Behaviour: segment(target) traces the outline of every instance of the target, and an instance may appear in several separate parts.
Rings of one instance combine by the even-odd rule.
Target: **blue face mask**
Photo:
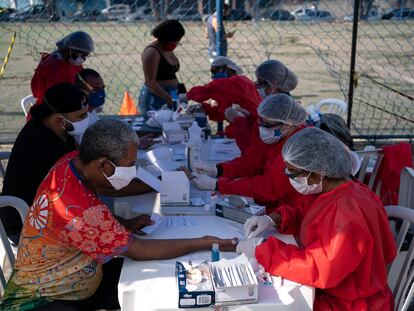
[[[88,102],[91,107],[95,108],[99,107],[103,105],[105,101],[105,95],[106,97],[105,90],[103,89],[100,90],[91,92],[89,95],[89,100]]]
[[[213,80],[222,78],[226,78],[228,77],[227,72],[228,71],[221,71],[219,72],[218,72],[213,75],[212,74],[212,78]]]

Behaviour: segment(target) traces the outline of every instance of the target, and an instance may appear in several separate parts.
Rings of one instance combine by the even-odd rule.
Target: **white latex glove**
[[[216,177],[218,172],[217,171],[217,167],[214,165],[204,162],[197,162],[192,165],[192,170],[197,173],[200,174],[202,174],[213,177]]]
[[[237,104],[233,104],[232,107],[232,108],[241,113],[245,116],[247,117],[251,114],[250,113],[249,111],[245,109],[240,107],[241,106]]]
[[[266,215],[262,216],[253,216],[247,219],[244,225],[244,233],[246,238],[254,238],[258,236],[261,233],[274,226],[275,226],[275,224],[272,219],[269,216]]]
[[[181,103],[184,102],[188,102],[188,100],[186,94],[179,94],[179,100]]]
[[[202,109],[202,105],[198,103],[197,104],[193,104],[188,106],[187,109],[187,111],[191,113],[197,111],[201,110]]]
[[[236,118],[240,117],[243,117],[244,119],[245,115],[244,114],[233,108],[230,107],[226,109],[224,114],[227,121],[228,120],[231,124]]]
[[[212,191],[216,190],[216,187],[217,179],[206,175],[196,174],[198,173],[194,173],[192,174],[196,177],[193,180],[196,186],[201,190],[208,190]]]
[[[265,238],[254,238],[250,239],[244,240],[239,241],[239,242],[236,248],[236,252],[241,254],[242,253],[243,253],[249,258],[255,257],[255,251],[256,247],[262,243],[264,239]]]

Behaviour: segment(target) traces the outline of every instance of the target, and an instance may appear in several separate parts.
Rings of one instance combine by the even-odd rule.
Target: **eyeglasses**
[[[216,73],[224,71],[226,68],[226,66],[221,66],[223,67],[215,67],[211,68],[210,72],[211,72],[212,75],[216,74]]]
[[[280,122],[278,122],[270,123],[264,120],[263,118],[259,117],[258,120],[259,127],[260,126],[267,128],[282,128],[285,124],[286,123]]]
[[[257,89],[258,88],[263,88],[261,87],[265,88],[269,86],[269,83],[265,81],[260,81],[258,80],[254,82],[254,83]]]
[[[78,50],[72,50],[75,51],[77,53],[83,58],[89,57],[90,53]]]
[[[289,178],[294,180],[297,177],[303,173],[303,171],[296,172],[292,172],[290,171],[286,168],[285,167],[284,173],[288,178],[289,176]]]

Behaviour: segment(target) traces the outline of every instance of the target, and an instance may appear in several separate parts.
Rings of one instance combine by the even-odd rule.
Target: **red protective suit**
[[[300,207],[303,204],[307,204],[311,197],[300,194],[292,187],[287,177],[284,173],[285,165],[281,153],[282,148],[287,139],[292,135],[305,127],[300,127],[287,137],[275,144],[270,145],[263,143],[258,135],[252,136],[252,143],[245,155],[228,162],[220,164],[223,170],[222,176],[218,178],[217,185],[218,191],[224,194],[236,194],[251,197],[260,204],[269,206],[266,213],[270,213],[274,210],[270,206],[276,207],[282,204],[287,204]]]
[[[75,66],[64,60],[56,53],[49,54],[45,53],[46,54],[42,54],[41,60],[36,69],[35,68],[35,73],[31,81],[31,87],[33,96],[36,98],[36,105],[42,103],[43,97],[46,90],[52,86],[64,82],[75,83],[75,77],[78,72],[83,69],[83,66]],[[28,120],[31,118],[30,111],[26,119]]]
[[[350,181],[329,192],[319,195],[307,212],[301,223],[299,246],[289,245],[275,238],[271,237],[256,248],[256,257],[269,273],[291,280],[317,288],[314,306],[314,310],[363,310],[378,311],[393,310],[393,296],[387,284],[387,272],[386,265],[392,261],[396,254],[396,248],[393,236],[390,230],[386,213],[379,199],[367,186],[355,181]],[[291,216],[299,210],[291,207]]]
[[[233,104],[237,104],[251,113],[256,119],[257,115],[257,108],[261,101],[261,99],[257,91],[254,83],[246,77],[241,75],[235,75],[231,77],[216,79],[203,86],[198,86],[194,87],[187,92],[187,99],[196,101],[202,103],[204,109],[210,120],[217,121],[223,121],[225,118],[224,111]],[[212,99],[217,102],[217,106],[212,106],[204,101]]]

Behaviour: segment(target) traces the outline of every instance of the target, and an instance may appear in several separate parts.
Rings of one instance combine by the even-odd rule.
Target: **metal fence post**
[[[351,124],[352,110],[353,102],[354,88],[356,77],[355,67],[356,57],[356,50],[358,34],[359,9],[360,4],[360,0],[354,0],[353,24],[352,37],[351,57],[350,68],[349,86],[348,93],[348,104],[347,121],[347,125],[350,130]]]
[[[224,31],[223,18],[223,0],[216,0],[216,7],[217,21],[216,42],[216,50],[217,56],[222,56],[224,53],[223,40],[225,35]],[[224,129],[223,125],[223,121],[218,121],[217,124],[217,131],[222,133]]]

